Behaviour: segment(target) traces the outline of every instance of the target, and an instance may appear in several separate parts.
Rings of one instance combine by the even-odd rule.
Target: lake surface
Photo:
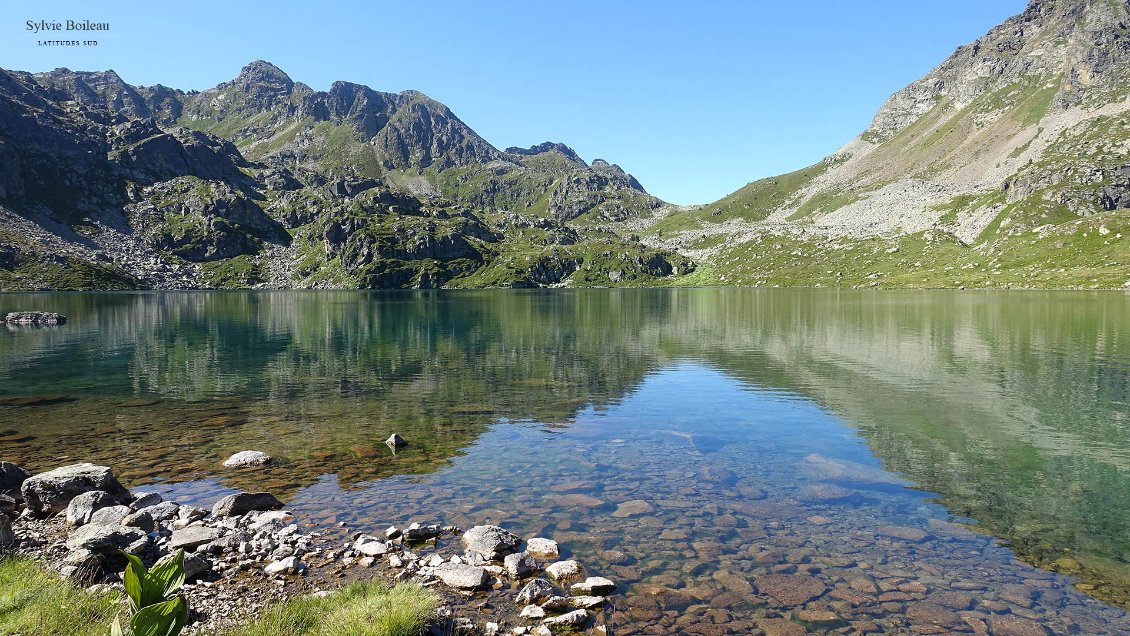
[[[128,486],[154,485],[183,502],[209,503],[234,489],[271,490],[312,523],[375,530],[416,519],[468,526],[494,522],[523,534],[551,535],[588,567],[624,584],[614,619],[618,633],[784,633],[797,624],[814,633],[1026,633],[1037,624],[1056,634],[1130,633],[1130,433],[1130,295],[1118,293],[857,292],[735,289],[430,292],[221,292],[96,294],[0,294],[0,312],[28,309],[65,312],[71,321],[62,327],[0,329],[0,456],[37,471],[80,460],[111,464]],[[229,454],[246,448],[267,451],[279,461],[263,471],[228,471],[219,466]],[[381,442],[394,431],[412,444],[394,456]]]

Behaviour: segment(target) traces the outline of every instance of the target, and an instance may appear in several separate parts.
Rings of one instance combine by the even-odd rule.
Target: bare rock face
[[[84,463],[59,468],[29,478],[22,483],[21,492],[30,510],[38,514],[53,514],[63,511],[75,497],[86,492],[95,491],[102,491],[113,497],[116,502],[127,504],[132,496],[117,480],[109,467]]]
[[[516,552],[521,542],[520,538],[513,533],[498,526],[485,525],[472,527],[462,537],[462,542],[466,549],[481,554],[486,560],[497,560],[508,554]]]

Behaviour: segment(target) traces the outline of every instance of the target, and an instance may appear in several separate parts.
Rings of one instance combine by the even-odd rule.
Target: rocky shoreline
[[[33,475],[11,462],[0,462],[0,552],[34,557],[73,582],[95,592],[121,586],[120,573],[126,565],[121,549],[138,555],[149,563],[183,548],[188,583],[182,589],[191,611],[185,634],[214,634],[255,616],[263,607],[305,595],[325,595],[351,581],[414,582],[434,590],[444,600],[430,629],[431,634],[550,634],[564,630],[609,634],[616,582],[600,576],[591,576],[580,562],[563,557],[556,540],[540,537],[522,538],[499,526],[483,525],[467,529],[424,523],[351,534],[344,543],[314,529],[304,530],[278,499],[268,493],[238,492],[222,498],[210,510],[166,501],[157,492],[127,491],[108,467],[78,463]]]

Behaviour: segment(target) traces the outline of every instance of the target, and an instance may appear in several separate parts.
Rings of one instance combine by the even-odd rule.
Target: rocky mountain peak
[[[561,154],[573,161],[583,164],[585,163],[572,148],[562,143],[546,141],[540,144],[534,145],[528,148],[513,147],[507,148],[505,152],[525,156],[533,156],[550,152],[556,152]]]
[[[1032,0],[1025,11],[991,30],[975,42],[961,46],[945,61],[923,78],[891,96],[876,116],[865,136],[872,141],[885,141],[912,124],[945,99],[960,109],[984,94],[1006,89],[1023,82],[1033,84],[1058,84],[1052,105],[1061,109],[1081,104],[1089,93],[1100,96],[1110,91],[1125,90],[1130,58],[1130,0]]]
[[[237,79],[240,83],[276,88],[287,91],[293,88],[294,82],[286,73],[271,63],[261,60],[256,60],[243,67]]]

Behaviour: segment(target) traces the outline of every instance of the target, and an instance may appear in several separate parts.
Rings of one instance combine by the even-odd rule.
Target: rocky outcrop
[[[101,491],[114,498],[121,503],[129,503],[131,494],[117,481],[109,467],[84,463],[59,468],[30,477],[23,482],[21,489],[22,495],[29,509],[38,514],[53,514],[66,510],[70,502],[77,496],[90,491]]]

